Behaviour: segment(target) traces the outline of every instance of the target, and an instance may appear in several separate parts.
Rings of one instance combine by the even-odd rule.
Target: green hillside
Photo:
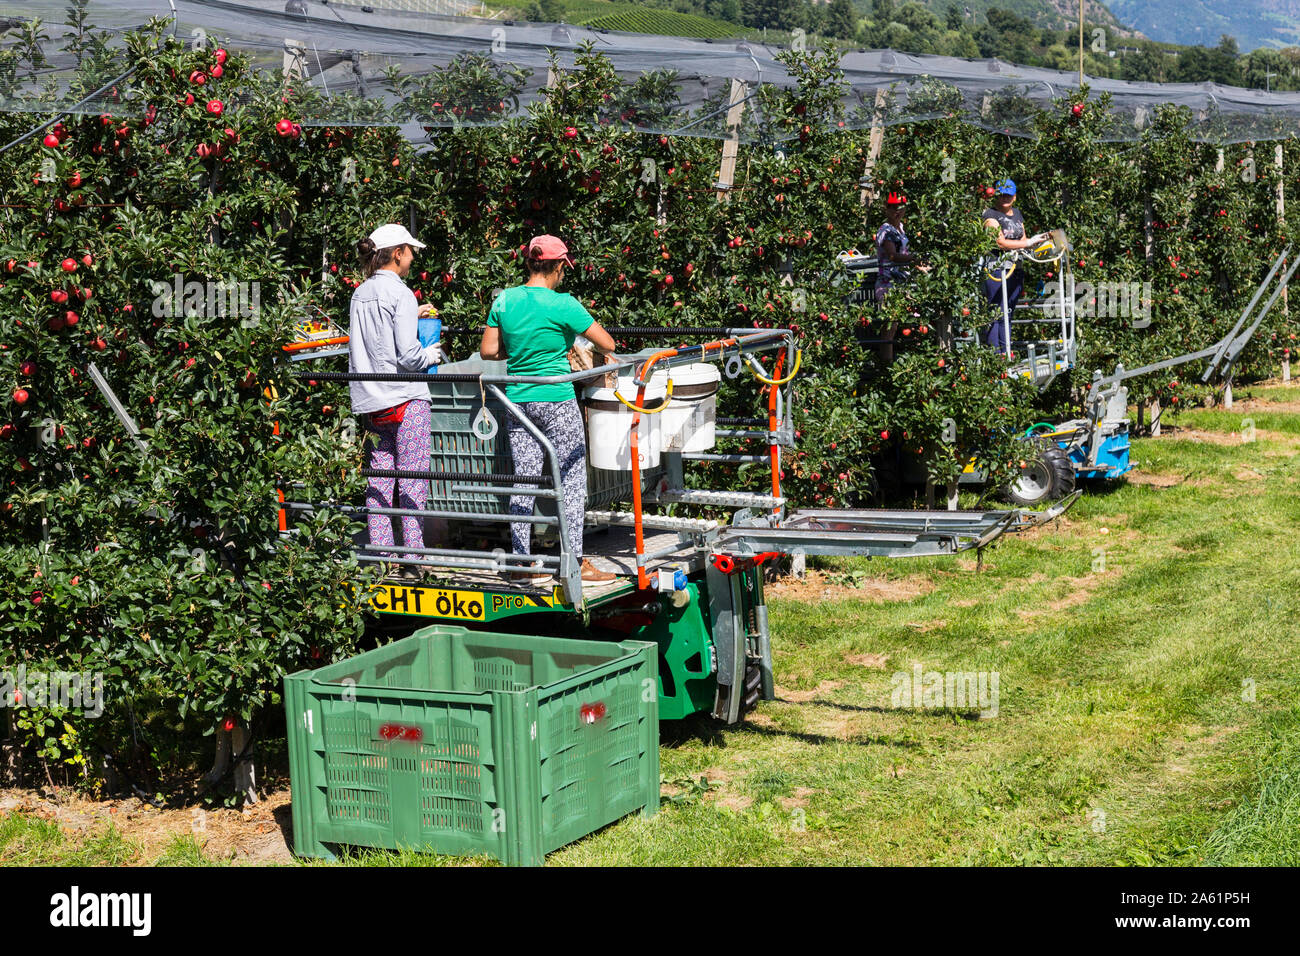
[[[722,38],[738,36],[744,33],[744,28],[736,24],[695,14],[647,7],[639,4],[610,2],[606,0],[567,0],[562,4],[564,21],[578,26],[615,31],[706,38]]]

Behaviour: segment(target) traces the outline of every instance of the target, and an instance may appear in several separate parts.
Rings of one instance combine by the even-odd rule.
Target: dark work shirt
[[[1009,212],[1005,213],[994,207],[984,209],[980,221],[986,221],[990,219],[997,221],[1000,227],[1002,237],[1008,239],[1022,239],[1026,235],[1022,216],[1020,210],[1014,207]],[[1007,251],[998,250],[985,257],[984,264],[986,269],[991,269],[1004,267],[1010,263],[1012,257]]]

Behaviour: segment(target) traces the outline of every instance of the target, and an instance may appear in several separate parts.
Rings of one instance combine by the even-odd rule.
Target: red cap
[[[887,205],[905,205],[908,201],[905,196],[894,192],[890,192],[887,197],[886,202]]]
[[[564,260],[572,269],[575,265],[574,260],[569,253],[566,244],[556,236],[545,234],[534,237],[529,243],[526,254],[528,258],[540,261],[555,260]]]

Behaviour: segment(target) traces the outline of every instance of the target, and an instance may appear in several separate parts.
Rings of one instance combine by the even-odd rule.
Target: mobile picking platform
[[[789,409],[801,358],[790,329],[668,328],[608,328],[621,341],[709,339],[701,344],[643,349],[606,366],[549,377],[509,376],[503,363],[474,358],[442,365],[434,375],[303,371],[298,377],[324,381],[428,381],[432,396],[432,456],[429,472],[361,471],[364,476],[429,479],[432,491],[425,510],[371,509],[348,502],[283,501],[287,534],[294,533],[292,515],[331,507],[354,515],[423,516],[428,548],[372,547],[363,533],[356,546],[360,561],[384,563],[389,573],[370,601],[388,625],[416,627],[436,620],[492,630],[609,640],[640,639],[659,645],[659,718],[676,720],[702,711],[730,724],[774,692],[769,629],[763,590],[763,564],[780,555],[851,555],[890,558],[948,555],[985,547],[1002,535],[1048,522],[1071,505],[1073,497],[1040,514],[1017,510],[962,511],[789,509],[781,488],[782,453],[796,444]],[[552,445],[505,395],[507,384],[564,382],[578,385],[588,429],[588,474],[583,557],[616,576],[613,581],[583,584],[579,558],[568,550],[558,458]],[[541,478],[515,476],[504,425],[512,417],[542,443],[547,463]],[[508,497],[523,490],[535,495],[534,539],[547,553],[510,553]],[[745,467],[761,476],[751,492],[707,487],[704,466]],[[718,392],[724,384],[750,393],[747,415],[717,417]],[[553,587],[519,586],[508,574],[539,567],[553,575]],[[727,406],[745,411],[744,392],[737,392]],[[313,349],[292,350],[294,361],[311,359]],[[597,387],[609,372],[616,376],[617,388]]]

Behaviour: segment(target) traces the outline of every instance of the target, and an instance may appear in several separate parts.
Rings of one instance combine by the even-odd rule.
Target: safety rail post
[[[1057,282],[1058,292],[1058,304],[1060,311],[1062,342],[1062,346],[1067,349],[1069,348],[1070,333],[1065,305],[1064,288],[1065,282],[1062,274]],[[1066,252],[1063,250],[1059,261],[1065,262]],[[1056,369],[1053,363],[1053,371]],[[1058,273],[1062,270],[1058,269]]]
[[[566,593],[575,606],[581,605],[582,599],[581,566],[569,547],[568,538],[568,522],[565,514],[562,476],[557,452],[540,428],[527,417],[520,408],[508,399],[501,388],[495,384],[488,384],[487,388],[503,405],[509,414],[513,417],[538,441],[547,457],[551,472],[553,488],[557,495],[557,523],[560,542],[560,556],[559,569]]]
[[[1001,274],[1000,287],[1002,302],[1004,335],[1005,343],[1004,347],[1006,358],[1010,359],[1012,355],[1011,343],[1010,316],[1007,291],[1007,280],[1010,274],[1004,267]],[[1011,271],[1014,271],[1014,264]]]

